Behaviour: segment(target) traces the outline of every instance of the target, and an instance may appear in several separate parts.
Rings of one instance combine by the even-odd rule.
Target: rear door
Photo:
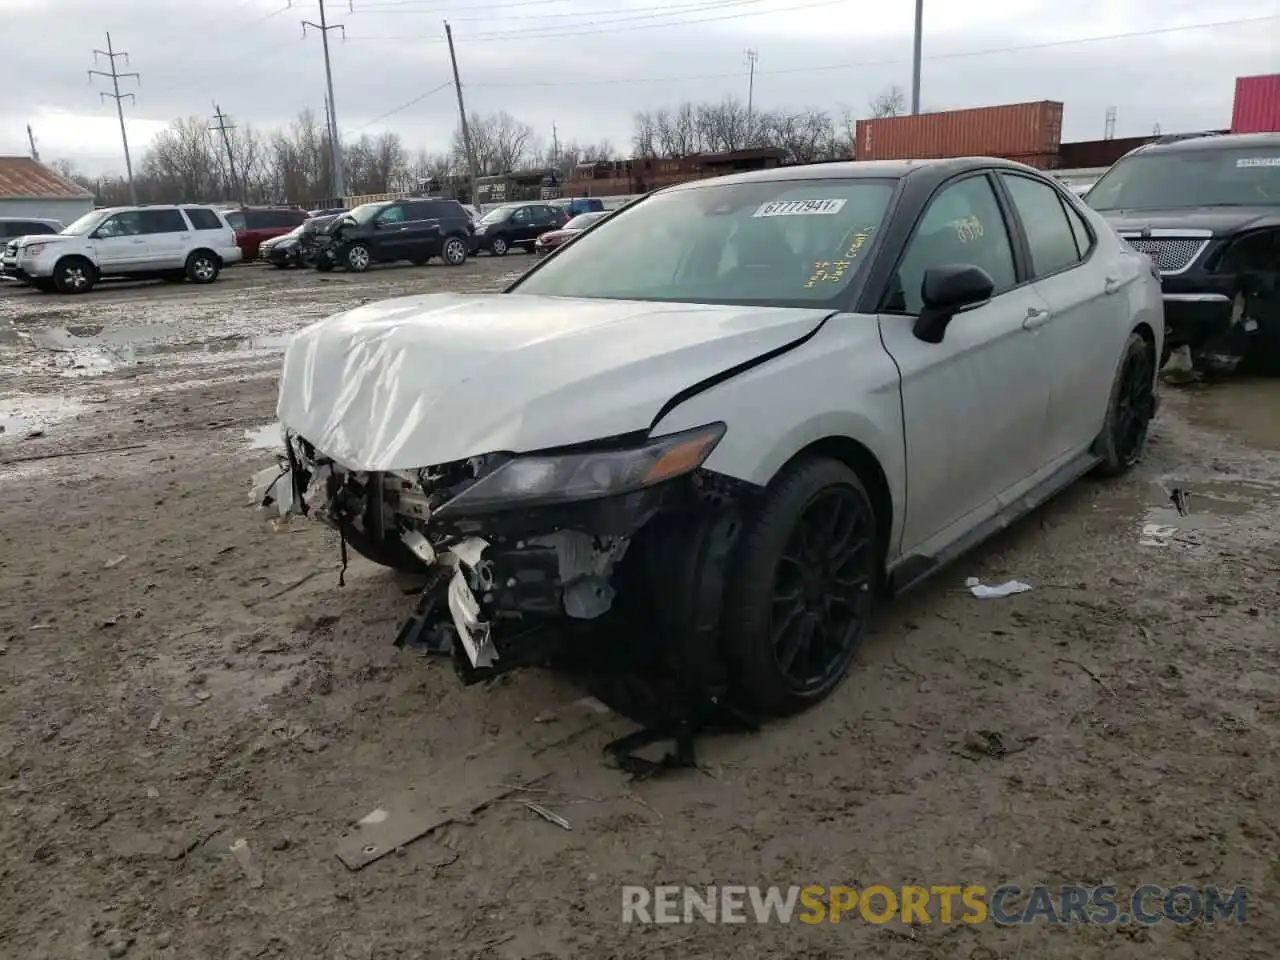
[[[441,201],[419,200],[406,203],[406,244],[410,254],[408,258],[415,261],[423,261],[439,254],[443,229],[441,214],[446,212]]]
[[[158,269],[177,269],[184,266],[187,253],[191,246],[193,234],[181,212],[175,208],[147,209],[139,211],[144,235],[147,240],[147,258],[149,266]]]
[[[1021,485],[1042,464],[1048,405],[1048,364],[1042,331],[1027,328],[1048,311],[1027,277],[1013,221],[988,174],[979,171],[945,183],[932,198],[905,249],[879,317],[882,341],[900,370],[908,485],[901,550],[932,555],[1001,510],[1003,495]],[[929,267],[964,264],[979,266],[991,276],[996,287],[991,301],[953,317],[941,343],[927,343],[914,336],[913,327],[922,306],[921,283]]]
[[[1002,171],[998,176],[1022,225],[1035,288],[1048,304],[1044,342],[1048,353],[1050,402],[1046,436],[1046,455],[1051,461],[1070,457],[1091,445],[1102,427],[1120,349],[1115,332],[1126,329],[1122,315],[1128,299],[1119,293],[1119,265],[1107,266],[1089,227],[1054,186],[1018,173]]]

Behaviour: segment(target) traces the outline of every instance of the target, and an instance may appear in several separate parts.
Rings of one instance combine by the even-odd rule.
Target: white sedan
[[[488,675],[522,661],[531,623],[597,621],[601,643],[655,646],[762,714],[800,710],[831,693],[848,669],[877,597],[905,590],[1090,471],[1119,475],[1139,460],[1156,406],[1156,364],[1164,333],[1160,285],[1150,260],[1121,243],[1105,221],[1054,180],[1013,161],[971,158],[920,162],[865,162],[776,169],[684,184],[651,194],[594,225],[497,295],[430,294],[363,305],[297,333],[285,355],[277,412],[286,430],[288,467],[260,483],[260,499],[282,511],[313,512],[342,531],[347,544],[377,562],[431,573],[423,615],[452,639],[461,670]]]

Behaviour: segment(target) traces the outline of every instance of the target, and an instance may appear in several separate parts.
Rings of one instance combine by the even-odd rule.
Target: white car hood
[[[813,332],[829,311],[817,309],[743,307],[511,295],[432,294],[365,305],[306,327],[292,338],[285,353],[277,410],[280,421],[341,465],[353,470],[384,471],[425,467],[494,452],[525,452],[594,440],[647,429],[664,404],[682,390]]]

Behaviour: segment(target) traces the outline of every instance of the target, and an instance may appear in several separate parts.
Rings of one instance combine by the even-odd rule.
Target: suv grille
[[[1208,245],[1209,240],[1198,238],[1162,238],[1158,239],[1129,236],[1123,238],[1127,243],[1139,252],[1147,255],[1155,264],[1161,274],[1177,274],[1190,267]]]

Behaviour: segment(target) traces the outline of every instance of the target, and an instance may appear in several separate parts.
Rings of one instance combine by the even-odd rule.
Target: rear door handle
[[[143,239],[132,239],[131,243],[138,244],[143,244],[147,242]]]
[[[1028,308],[1027,313],[1022,325],[1025,330],[1032,330],[1041,327],[1049,321],[1051,314],[1049,310],[1045,309]]]
[[[1114,294],[1120,289],[1122,285],[1120,281],[1109,277],[1105,279],[1104,290],[1105,294],[1110,295]]]

